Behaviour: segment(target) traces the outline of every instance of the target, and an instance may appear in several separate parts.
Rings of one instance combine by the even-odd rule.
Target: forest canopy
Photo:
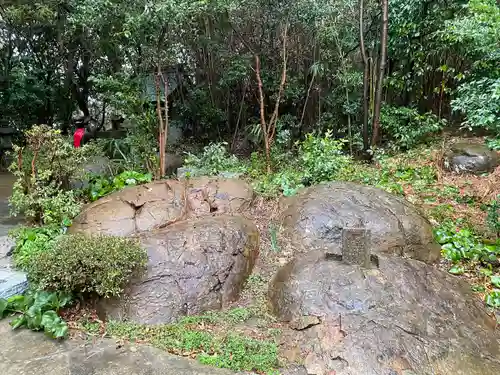
[[[145,109],[140,92],[143,76],[156,73],[157,68],[173,69],[182,87],[169,105],[170,121],[198,138],[230,141],[235,148],[236,139],[248,139],[259,145],[267,128],[268,136],[297,139],[309,132],[331,130],[335,136],[346,138],[352,150],[368,149],[369,143],[392,142],[403,148],[410,147],[421,138],[446,126],[457,128],[464,126],[496,134],[500,133],[500,9],[496,0],[326,0],[198,0],[52,0],[36,1],[3,1],[0,7],[0,102],[2,126],[23,130],[35,124],[47,124],[67,130],[75,110],[101,123],[108,123],[117,113],[135,121],[144,117]]]

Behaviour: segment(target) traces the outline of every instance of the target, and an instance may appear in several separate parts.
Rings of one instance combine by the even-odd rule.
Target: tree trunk
[[[157,180],[161,178],[165,172],[164,157],[162,157],[164,150],[162,155],[162,145],[164,144],[163,137],[164,137],[163,132],[164,127],[163,122],[163,118],[161,108],[161,92],[160,85],[161,67],[159,63],[157,67],[156,82],[156,99],[157,113],[159,120],[159,136],[158,140],[159,148],[159,168],[157,176]]]
[[[166,150],[168,137],[169,119],[168,86],[168,74],[166,78],[162,75],[162,78],[164,86],[164,109],[165,119],[163,131],[162,143],[160,146],[160,165],[164,164],[162,170],[165,174],[166,164]]]
[[[360,42],[360,46],[363,63],[363,126],[362,130],[363,142],[363,148],[366,152],[369,148],[369,136],[368,131],[369,109],[369,64],[368,59],[365,48],[364,37],[364,0],[360,0],[359,3],[360,18],[359,20]]]
[[[374,106],[373,123],[372,127],[373,131],[372,136],[372,146],[375,146],[377,144],[379,136],[380,120],[380,114],[382,98],[383,84],[386,62],[387,47],[388,29],[388,0],[382,0],[381,4],[382,6],[382,21],[381,44],[381,50],[379,62],[379,75],[377,81]]]
[[[255,57],[255,67],[256,77],[258,85],[259,99],[259,105],[261,128],[265,149],[267,173],[270,174],[271,172],[270,147],[268,133],[268,126],[266,122],[265,115],[265,111],[263,91],[263,85],[260,73],[260,60],[259,55],[255,54],[254,59]]]

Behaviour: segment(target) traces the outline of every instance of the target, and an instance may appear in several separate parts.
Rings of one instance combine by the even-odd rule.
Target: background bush
[[[91,144],[80,148],[74,148],[69,139],[64,138],[59,131],[44,125],[38,125],[25,132],[26,146],[14,146],[14,152],[17,156],[9,169],[17,178],[13,188],[13,192],[10,200],[11,212],[14,216],[22,214],[28,219],[37,223],[50,224],[54,223],[58,224],[65,220],[71,219],[79,213],[80,205],[69,185],[71,180],[80,176],[83,172],[83,167],[90,158],[99,154],[98,149]]]
[[[27,270],[30,281],[42,290],[95,294],[102,297],[118,296],[123,292],[123,288],[136,271],[140,270],[146,265],[147,259],[146,252],[140,247],[138,243],[131,239],[101,235],[69,234],[60,237],[56,240],[51,248],[32,257]]]
[[[431,113],[420,114],[417,109],[406,107],[398,107],[385,105],[382,109],[380,121],[386,137],[389,142],[391,147],[396,150],[407,150],[413,148],[419,144],[424,142],[431,136],[442,130],[446,124],[445,120],[440,119],[435,115]]]
[[[199,156],[189,153],[185,161],[185,166],[191,167],[196,170],[197,174],[209,176],[216,175],[222,172],[246,173],[248,168],[234,155],[229,153],[227,149],[227,142],[221,142],[219,143],[212,143],[204,147],[203,151]]]

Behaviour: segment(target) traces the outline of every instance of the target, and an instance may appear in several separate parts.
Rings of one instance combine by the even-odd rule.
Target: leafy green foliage
[[[485,299],[487,305],[493,308],[500,308],[500,289],[496,289],[489,293],[487,295]]]
[[[125,171],[112,178],[103,177],[99,176],[95,176],[90,179],[89,187],[85,191],[85,195],[92,201],[94,201],[113,192],[118,191],[129,186],[134,186],[151,182],[153,176],[149,173],[143,173],[132,171]]]
[[[386,105],[382,107],[380,122],[385,135],[386,135],[391,143],[392,148],[407,150],[413,148],[419,144],[425,142],[431,136],[442,130],[446,124],[445,120],[440,119],[432,113],[420,114],[416,109],[405,107],[395,107]]]
[[[489,262],[495,262],[500,253],[500,246],[496,245],[486,245],[479,240],[479,238],[468,229],[460,228],[456,228],[453,223],[445,223],[435,231],[436,240],[442,245],[443,256],[453,262],[458,262],[462,260],[474,260],[488,263]]]
[[[213,143],[204,147],[203,151],[199,156],[189,153],[188,156],[185,160],[185,166],[193,168],[198,174],[211,176],[224,172],[245,173],[247,170],[246,166],[234,155],[230,154],[227,150],[227,145],[226,141],[221,143]]]
[[[460,46],[463,53],[474,61],[470,71],[456,76],[460,83],[455,99],[450,102],[454,110],[465,114],[466,118],[464,125],[470,128],[483,128],[500,133],[500,55],[497,42],[500,38],[500,8],[495,0],[470,0],[467,6],[467,11],[464,16],[448,22],[445,29],[444,38],[452,44]]]
[[[69,234],[57,238],[50,248],[31,257],[30,263],[27,267],[28,276],[31,282],[39,289],[46,290],[61,291],[71,293],[93,293],[103,297],[119,296],[122,292],[124,286],[135,273],[143,269],[147,261],[147,255],[137,242],[131,239],[101,235]]]
[[[14,151],[17,157],[9,169],[17,179],[13,187],[13,192],[10,199],[11,211],[13,215],[23,214],[29,219],[38,223],[49,224],[59,224],[66,220],[71,220],[80,212],[80,205],[73,191],[69,190],[69,183],[73,178],[77,178],[82,171],[82,167],[89,158],[97,154],[96,148],[89,146],[76,148],[66,139],[61,136],[60,132],[45,125],[39,125],[25,132],[26,146],[15,146]]]
[[[55,225],[48,225],[50,226],[38,227],[22,227],[12,230],[9,234],[15,241],[15,248],[13,254],[14,265],[18,268],[24,271],[28,270],[29,266],[32,262],[32,258],[38,256],[39,254],[48,250],[52,247],[56,238],[60,235],[64,233],[66,228]]]
[[[487,139],[486,142],[487,145],[491,150],[500,151],[500,138],[495,138],[493,139]]]
[[[498,268],[498,261],[500,258],[500,243],[494,244],[485,244],[470,230],[462,228],[458,228],[454,223],[447,222],[435,230],[435,235],[436,239],[442,246],[442,252],[445,258],[453,262],[455,264],[450,268],[449,272],[456,275],[460,275],[466,272],[466,262],[475,262],[487,266],[479,271],[487,278],[487,284],[490,284],[493,289],[486,293],[485,301],[488,306],[495,308],[500,308],[500,290],[498,289],[500,284],[500,273],[495,275],[494,272],[498,272],[498,269],[494,270],[493,265]]]
[[[305,140],[299,144],[299,154],[300,164],[304,171],[304,178],[311,184],[334,180],[340,171],[351,163],[351,159],[342,152],[345,142],[332,137],[331,131],[327,131],[323,137],[318,137],[311,134],[306,135]]]
[[[0,299],[0,319],[4,318],[9,315],[19,315],[10,323],[14,330],[23,327],[36,331],[43,331],[50,337],[56,339],[66,338],[68,332],[68,327],[66,323],[58,314],[60,309],[69,305],[72,301],[71,295],[63,293],[51,293],[43,291],[37,291],[35,292],[29,292],[24,295],[13,296],[7,300]]]
[[[297,142],[296,145],[298,149],[296,155],[286,152],[284,158],[273,154],[274,163],[279,170],[275,173],[269,175],[265,173],[264,164],[255,153],[252,158],[251,168],[249,174],[257,179],[254,184],[257,191],[265,195],[276,195],[280,193],[286,196],[292,196],[300,189],[306,186],[322,182],[335,180],[340,178],[345,174],[345,170],[352,168],[352,159],[343,153],[344,141],[334,139],[331,132],[327,131],[323,136],[317,136],[309,133],[302,142]]]
[[[488,204],[483,207],[487,211],[486,223],[488,227],[491,231],[497,235],[500,234],[500,193],[495,200],[493,200]]]

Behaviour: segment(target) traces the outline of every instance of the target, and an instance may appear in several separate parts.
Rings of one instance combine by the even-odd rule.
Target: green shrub
[[[417,110],[413,108],[403,107],[397,107],[385,105],[382,108],[380,119],[381,128],[391,147],[396,150],[408,150],[424,142],[432,135],[442,130],[446,123],[446,121],[431,113],[419,114]]]
[[[67,324],[58,314],[60,309],[69,305],[72,299],[71,295],[62,293],[52,293],[41,291],[29,292],[24,295],[13,296],[7,300],[0,299],[0,319],[13,314],[19,315],[10,323],[13,329],[25,327],[32,330],[37,331],[43,330],[49,337],[58,339],[66,337],[68,332],[68,328]]]
[[[113,192],[118,191],[126,187],[138,185],[151,182],[153,176],[149,173],[144,174],[139,172],[131,171],[125,171],[120,174],[112,178],[108,178],[99,176],[95,176],[91,178],[89,186],[84,193],[91,201],[94,201]]]
[[[131,239],[101,235],[70,234],[59,237],[47,251],[41,252],[32,258],[27,270],[30,281],[41,290],[60,291],[64,292],[94,294],[104,297],[118,296],[123,292],[123,288],[132,276],[146,265],[147,259],[146,253],[137,242]]]
[[[353,160],[342,152],[345,141],[332,138],[332,134],[329,130],[322,136],[317,136],[313,134],[308,134],[303,141],[295,143],[298,148],[296,155],[287,152],[285,160],[281,155],[276,155],[272,153],[274,166],[277,171],[269,175],[265,174],[265,163],[262,158],[257,158],[256,154],[252,155],[252,166],[248,175],[256,179],[254,186],[257,192],[267,196],[274,196],[281,193],[286,196],[294,195],[300,188],[323,182],[346,178],[353,166]]]
[[[285,196],[293,196],[297,191],[305,186],[303,183],[304,179],[304,173],[293,166],[280,170],[281,171],[269,175],[262,171],[260,172],[260,176],[253,184],[253,188],[262,195],[268,197],[273,197],[282,194]]]
[[[199,156],[189,153],[185,161],[185,166],[195,169],[198,174],[210,176],[219,174],[221,172],[234,172],[243,174],[247,172],[247,168],[235,155],[231,154],[227,151],[227,145],[226,141],[221,143],[212,143],[204,148],[203,153]]]
[[[346,141],[333,139],[331,131],[327,131],[322,138],[311,134],[306,135],[305,140],[299,144],[299,153],[300,167],[304,172],[304,177],[307,183],[312,184],[335,180],[340,172],[352,162],[351,158],[343,154],[342,150]]]
[[[492,139],[488,139],[486,140],[486,144],[491,150],[500,151],[500,138],[494,138]]]
[[[37,227],[22,227],[12,230],[8,235],[15,240],[15,248],[13,254],[14,265],[21,270],[26,271],[31,263],[32,262],[32,258],[38,256],[39,254],[48,250],[53,246],[55,239],[65,231],[65,227],[62,228],[56,225],[49,225],[51,226]]]
[[[35,222],[45,224],[60,223],[65,220],[71,219],[79,213],[80,206],[74,194],[70,189],[69,182],[81,173],[82,167],[90,158],[98,153],[94,146],[89,145],[79,148],[74,148],[70,141],[62,137],[59,131],[42,124],[25,132],[26,146],[14,146],[14,152],[17,156],[9,169],[17,178],[10,201],[12,215],[24,214],[26,218]]]
[[[468,82],[462,83],[457,90],[457,95],[455,99],[450,102],[454,111],[463,113],[466,117],[466,121],[462,124],[470,129],[477,128],[490,130],[496,133],[500,133],[500,78],[496,77],[494,78],[482,77],[477,79],[472,79]]]
[[[81,209],[81,204],[78,200],[74,192],[70,190],[64,190],[57,186],[55,182],[37,178],[30,178],[30,187],[28,192],[26,192],[24,181],[18,180],[13,184],[13,191],[9,201],[11,208],[11,213],[14,217],[22,213],[27,219],[36,223],[45,224],[49,224],[60,223],[66,220],[70,220],[77,216]]]

